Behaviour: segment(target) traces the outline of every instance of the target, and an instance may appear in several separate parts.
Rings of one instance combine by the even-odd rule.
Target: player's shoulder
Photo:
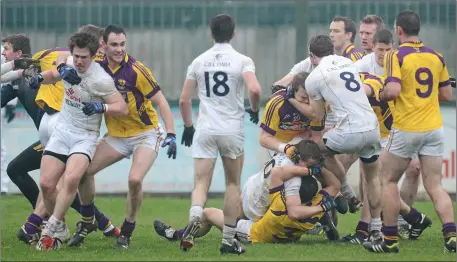
[[[284,90],[280,90],[272,94],[269,98],[267,102],[267,106],[272,106],[278,104],[280,102],[284,102],[285,100],[286,90],[282,89]]]

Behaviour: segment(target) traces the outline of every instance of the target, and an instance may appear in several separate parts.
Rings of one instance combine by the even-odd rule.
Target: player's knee
[[[40,179],[40,187],[43,194],[45,196],[57,190],[57,182],[52,180],[53,179],[47,179],[47,177],[45,176],[41,176]]]
[[[141,176],[131,175],[130,175],[128,179],[128,182],[129,188],[135,190],[141,188],[142,182],[143,180]]]
[[[418,159],[412,159],[405,173],[406,178],[410,178],[417,179],[420,173],[421,168],[420,167],[420,163]]]

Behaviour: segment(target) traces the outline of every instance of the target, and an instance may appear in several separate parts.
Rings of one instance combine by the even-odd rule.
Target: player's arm
[[[278,131],[280,119],[279,116],[279,110],[284,102],[284,98],[281,96],[274,96],[268,101],[264,111],[260,126],[261,130],[259,137],[259,141],[261,146],[268,149],[280,152],[283,152],[284,148],[286,144],[279,141],[275,136],[277,131]]]
[[[439,100],[444,101],[448,101],[452,99],[452,88],[449,73],[446,65],[444,61],[444,58],[440,57],[442,59],[443,63],[443,69],[440,75],[439,80],[439,90],[438,94]]]
[[[1,95],[0,93],[1,99],[1,108],[5,107],[8,103],[9,102],[13,100],[13,99],[17,97],[12,85],[10,84],[6,84],[1,86]]]
[[[180,110],[183,120],[185,128],[190,128],[193,126],[192,119],[192,102],[191,100],[197,88],[197,82],[196,69],[198,65],[196,61],[193,61],[189,66],[186,74],[186,78],[183,85],[183,89],[180,97],[179,104]]]
[[[7,83],[21,78],[23,70],[18,70],[14,71],[10,71],[1,75],[0,79],[0,83]]]
[[[379,95],[381,100],[386,101],[392,100],[396,99],[399,95],[401,90],[401,74],[399,61],[397,55],[397,51],[394,50],[387,52],[384,58],[384,76],[386,77],[384,89],[380,91]]]
[[[287,196],[286,199],[287,214],[289,218],[296,221],[307,218],[311,217],[319,213],[324,211],[323,207],[321,205],[311,206],[305,206],[301,204],[301,200],[299,195],[295,195],[293,196]]]
[[[113,79],[107,77],[104,81],[100,81],[97,85],[96,84],[91,92],[95,95],[102,97],[105,103],[93,102],[83,102],[83,106],[82,110],[85,114],[89,116],[95,114],[100,114],[105,113],[112,116],[120,117],[127,116],[129,112],[128,107],[125,101],[122,96],[117,90],[114,83]]]
[[[259,110],[260,99],[261,93],[261,87],[255,74],[255,68],[254,63],[251,58],[247,58],[244,62],[243,72],[243,76],[245,83],[246,86],[248,90],[248,94],[251,108],[250,108],[252,112],[258,112]],[[258,120],[258,113],[257,115],[257,122]]]
[[[307,67],[310,67],[310,61],[308,58],[294,65],[293,67],[288,74],[281,79],[274,83],[274,85],[285,86],[289,85],[292,81],[295,75],[302,72],[305,72]]]
[[[117,91],[110,95],[104,96],[103,95],[103,99],[106,103],[106,114],[110,115],[111,116],[121,117],[126,116],[130,113],[129,112],[128,106],[120,93],[120,92]]]
[[[310,96],[310,100],[309,104],[299,102],[299,101],[294,98],[289,99],[289,101],[299,112],[305,116],[310,118],[314,121],[322,121],[325,115],[325,102],[323,99],[313,100]]]
[[[159,90],[157,93],[150,98],[150,101],[157,106],[158,109],[165,126],[166,132],[169,133],[175,134],[174,122],[172,113],[168,102],[161,91]]]

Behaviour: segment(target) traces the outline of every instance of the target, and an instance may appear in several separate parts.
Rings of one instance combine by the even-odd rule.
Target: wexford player
[[[382,193],[382,204],[384,220],[383,238],[364,243],[364,247],[373,252],[399,252],[397,218],[401,204],[397,184],[401,176],[407,168],[412,156],[417,153],[421,164],[424,187],[434,203],[436,211],[443,225],[444,247],[444,252],[456,252],[456,228],[452,203],[451,199],[441,185],[441,179],[442,157],[444,153],[444,142],[443,125],[440,111],[439,100],[450,100],[452,96],[452,88],[450,84],[450,78],[443,57],[430,48],[426,47],[418,38],[420,27],[420,19],[417,13],[410,11],[404,11],[396,16],[394,29],[400,43],[399,49],[386,54],[384,67],[386,79],[386,85],[379,95],[381,100],[385,101],[394,100],[393,122],[388,144],[381,156],[381,175],[383,184]],[[403,218],[413,220],[411,235],[420,235],[424,229],[431,225],[431,221],[426,219],[416,209],[411,209],[410,213]]]
[[[305,115],[316,120],[321,120],[325,115],[325,102],[334,110],[337,120],[336,126],[325,133],[323,139],[328,155],[325,161],[325,167],[336,174],[341,180],[345,173],[339,161],[335,158],[335,154],[359,154],[368,185],[368,197],[372,218],[371,229],[375,237],[380,237],[381,224],[380,213],[380,182],[377,173],[377,161],[380,151],[380,136],[377,118],[370,105],[366,95],[362,89],[362,84],[356,68],[353,62],[344,57],[333,55],[333,45],[330,38],[321,34],[310,40],[309,49],[311,61],[318,65],[311,73],[306,80],[305,87],[310,97],[310,105],[301,103],[290,98],[291,103]]]
[[[329,30],[330,31],[329,35],[331,39],[334,46],[334,54],[346,57],[350,59],[354,62],[362,58],[363,54],[363,51],[358,49],[354,46],[354,42],[356,35],[356,28],[354,22],[346,17],[342,17],[338,16],[332,19]]]
[[[183,142],[188,145],[193,144],[194,171],[195,173],[194,186],[189,214],[189,225],[184,233],[180,246],[182,250],[187,251],[192,247],[194,234],[199,230],[208,193],[217,157],[220,153],[224,167],[226,180],[226,189],[224,203],[224,222],[222,244],[219,252],[240,254],[246,252],[235,238],[236,228],[236,221],[240,207],[240,179],[244,157],[244,84],[247,88],[251,107],[249,111],[254,120],[258,114],[261,89],[255,74],[255,67],[252,59],[239,53],[230,45],[230,41],[234,37],[235,21],[231,15],[221,14],[212,18],[210,24],[211,34],[215,43],[213,47],[194,59],[188,68],[187,74],[180,100],[180,108],[185,128],[183,135]],[[199,113],[195,135],[193,139],[191,99],[196,89],[200,100]]]
[[[93,223],[94,217],[94,209],[95,187],[94,175],[105,168],[123,159],[132,157],[132,164],[128,178],[129,191],[127,197],[127,205],[126,216],[114,246],[125,249],[129,248],[131,237],[136,225],[136,220],[142,201],[142,183],[157,157],[160,146],[168,146],[168,157],[176,159],[176,143],[173,118],[169,105],[150,70],[134,58],[126,53],[126,31],[118,25],[109,25],[104,29],[103,40],[105,47],[105,56],[103,60],[97,61],[101,66],[115,82],[116,87],[128,105],[129,112],[127,116],[117,117],[105,112],[105,120],[108,132],[98,145],[93,159],[80,183],[79,190],[82,207],[82,219],[77,225],[77,230],[69,242],[69,246],[79,246],[88,234],[96,229]],[[164,122],[167,133],[163,143],[163,131],[159,124],[158,114],[152,105],[157,106]],[[103,112],[103,108],[99,108],[99,112]]]
[[[37,250],[52,250],[60,248],[61,244],[68,233],[63,218],[76,194],[80,180],[87,168],[94,155],[102,118],[101,111],[114,116],[128,115],[128,108],[120,93],[116,90],[112,78],[105,72],[101,66],[92,61],[98,48],[98,40],[89,34],[77,33],[70,37],[69,48],[74,62],[66,64],[60,64],[58,68],[59,74],[55,71],[49,71],[43,74],[44,81],[54,81],[63,79],[65,91],[64,101],[59,117],[59,121],[44,151],[41,166],[40,186],[43,192],[43,198],[48,212],[52,213],[37,245]],[[62,189],[57,193],[56,186],[61,176],[65,177]],[[69,78],[76,70],[78,78]]]

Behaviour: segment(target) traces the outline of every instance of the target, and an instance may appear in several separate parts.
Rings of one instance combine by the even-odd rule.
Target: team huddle
[[[354,23],[346,17],[335,17],[330,24],[330,35],[316,35],[308,43],[309,57],[294,66],[288,74],[273,85],[263,116],[259,117],[261,90],[252,59],[236,51],[229,43],[234,36],[235,22],[231,15],[221,14],[211,18],[210,28],[214,46],[194,59],[188,67],[179,103],[184,125],[181,144],[191,148],[194,161],[194,184],[187,226],[177,229],[160,220],[153,221],[156,233],[169,241],[179,241],[181,250],[188,251],[195,245],[194,240],[207,234],[213,225],[222,231],[221,254],[241,254],[247,251],[243,243],[294,243],[305,234],[325,233],[328,240],[359,244],[372,253],[399,253],[399,237],[416,240],[433,222],[412,206],[415,194],[420,173],[443,226],[444,252],[456,252],[456,230],[452,201],[440,184],[444,137],[439,101],[450,100],[455,82],[449,75],[444,58],[419,40],[420,20],[414,11],[404,11],[396,16],[394,30],[399,42],[399,49],[393,50],[394,38],[378,16],[368,14],[360,24],[361,51],[353,45],[357,33]],[[17,97],[35,124],[40,139],[16,157],[8,166],[8,175],[32,205],[34,211],[16,234],[20,240],[41,250],[58,250],[66,242],[71,248],[83,244],[88,234],[98,230],[115,239],[114,247],[129,248],[142,198],[142,183],[162,147],[167,147],[167,157],[175,159],[177,155],[176,135],[170,107],[151,71],[144,65],[126,53],[127,35],[122,27],[113,24],[103,28],[86,24],[68,39],[68,48],[55,47],[32,55],[29,37],[22,35],[11,35],[2,40],[6,62],[2,67],[1,107]],[[95,175],[105,168],[131,156],[133,160],[129,174],[126,216],[120,229],[95,205]],[[253,125],[260,123],[259,143],[272,157],[259,172],[250,176],[240,191],[240,181],[244,158],[244,116],[247,112]],[[216,161],[219,154],[223,163],[226,185],[223,209],[205,208]],[[341,238],[337,226],[337,215],[360,210],[362,215],[354,232]],[[360,200],[346,180],[347,169],[359,158],[361,167]],[[72,236],[65,221],[65,216],[70,206],[82,215]],[[198,119],[194,128],[191,100],[196,90],[200,101]],[[400,194],[397,185],[405,170],[407,178],[402,185],[409,194]],[[40,169],[39,188],[27,172]],[[99,139],[103,116],[108,132]],[[251,107],[244,109],[245,87]],[[159,113],[166,129],[159,122]]]

